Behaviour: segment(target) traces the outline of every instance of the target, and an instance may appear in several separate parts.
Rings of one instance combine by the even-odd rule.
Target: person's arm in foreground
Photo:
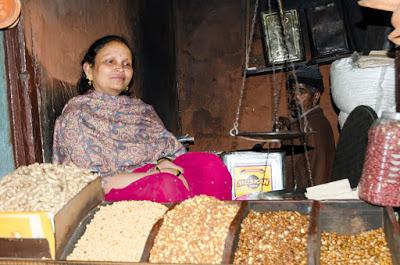
[[[137,181],[147,176],[158,173],[169,173],[177,176],[178,179],[182,181],[186,188],[188,188],[187,182],[183,175],[184,169],[176,165],[172,162],[168,160],[162,160],[153,168],[146,172],[140,172],[122,173],[114,175],[110,177],[104,177],[103,188],[105,193],[108,193],[112,189],[119,189],[123,188],[127,186],[133,182]]]

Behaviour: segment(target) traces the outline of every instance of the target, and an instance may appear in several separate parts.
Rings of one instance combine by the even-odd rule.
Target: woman
[[[98,173],[103,179],[103,187],[108,201],[129,200],[149,200],[161,202],[172,202],[181,201],[199,194],[205,194],[225,200],[231,199],[231,177],[225,166],[217,156],[207,153],[186,153],[185,149],[171,133],[167,131],[152,107],[137,99],[128,96],[133,74],[133,56],[127,41],[121,37],[112,35],[103,37],[92,44],[82,60],[82,73],[78,85],[79,96],[74,97],[66,104],[61,115],[56,119],[53,146],[53,163],[73,163],[82,168],[86,168]]]

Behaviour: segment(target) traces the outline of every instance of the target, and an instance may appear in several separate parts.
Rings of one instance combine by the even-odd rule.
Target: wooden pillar
[[[396,108],[396,112],[400,112],[400,49],[398,46],[396,49],[395,68],[395,92]]]
[[[11,133],[15,163],[15,167],[17,167],[43,161],[40,127],[40,120],[38,102],[38,92],[35,85],[37,80],[32,60],[26,51],[24,34],[23,29],[23,19],[21,16],[18,26],[4,31],[4,39],[5,55],[7,78],[7,91],[10,109]]]

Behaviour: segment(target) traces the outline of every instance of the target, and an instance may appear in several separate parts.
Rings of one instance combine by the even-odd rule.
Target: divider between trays
[[[320,213],[320,210],[321,206],[320,201],[314,201],[313,199],[312,203],[312,207],[310,215],[310,224],[308,234],[308,243],[307,247],[308,261],[307,265],[315,265],[319,264],[319,251],[316,251],[316,248],[319,248],[321,237],[320,238],[320,233],[318,233],[319,225],[319,219],[318,217]]]
[[[155,241],[155,239],[163,223],[164,219],[165,218],[160,218],[153,226],[150,232],[146,241],[140,262],[149,262],[150,254],[150,253]],[[173,209],[177,204],[178,203],[165,203],[162,205],[164,205],[169,208],[168,209],[164,214],[165,215],[169,211]]]
[[[224,254],[223,252],[222,264],[226,264],[234,262],[233,261],[234,249],[235,242],[236,238],[236,236],[239,232],[240,231],[241,223],[244,217],[245,210],[248,206],[248,205],[247,201],[241,201],[240,203],[240,207],[235,217],[232,221],[229,228],[227,236],[225,241]]]
[[[84,233],[85,233],[87,225],[89,224],[94,217],[95,213],[99,210],[101,205],[104,205],[104,203],[98,205],[94,208],[87,212],[87,213],[80,222],[76,228],[75,228],[64,247],[59,258],[61,260],[66,260],[69,254],[71,254],[75,246],[75,245]]]
[[[391,207],[385,207],[383,213],[383,223],[386,241],[390,250],[392,257],[393,265],[400,265],[400,229],[395,217],[393,208]]]

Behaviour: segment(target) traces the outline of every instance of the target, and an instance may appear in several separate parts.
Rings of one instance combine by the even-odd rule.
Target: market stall
[[[245,83],[248,75],[272,72],[275,79],[275,71],[292,71],[295,67],[293,61],[304,59],[312,50],[307,50],[305,55],[293,44],[291,53],[272,38],[266,40],[265,46],[276,45],[277,54],[267,53],[272,66],[262,69],[252,69],[248,64],[258,2],[255,1],[254,11],[247,7],[248,17],[254,18],[249,22],[250,40],[246,40],[246,55],[235,122],[231,131],[231,136],[268,145],[267,151],[225,152],[221,157],[232,176],[232,200],[219,200],[213,197],[202,195],[174,203],[159,203],[148,201],[121,201],[112,203],[105,201],[100,177],[92,172],[74,166],[39,163],[20,167],[0,180],[0,265],[71,264],[291,264],[400,264],[400,226],[394,207],[400,207],[400,151],[398,142],[400,125],[398,113],[383,113],[370,128],[370,142],[366,151],[365,162],[359,189],[336,194],[327,189],[308,189],[305,197],[304,190],[297,189],[295,177],[293,188],[286,185],[284,169],[284,156],[294,156],[295,148],[274,150],[268,147],[283,140],[303,139],[314,131],[281,130],[279,118],[280,87],[273,81],[273,104],[272,131],[256,132],[242,132],[239,127],[242,100],[245,94]],[[321,32],[314,32],[315,51],[320,62],[328,60],[321,55],[336,56],[318,42]],[[313,187],[314,181],[308,157],[309,148],[302,143],[298,152],[305,155],[308,182]],[[315,30],[319,24],[313,20],[319,11],[332,12],[332,4],[328,3],[319,8],[313,8],[308,16]],[[263,20],[266,36],[272,24],[278,22],[278,14],[263,12]],[[297,12],[288,12],[290,22],[296,26]],[[348,45],[340,46],[338,54],[348,54]],[[293,29],[291,37],[298,41],[298,34]]]

